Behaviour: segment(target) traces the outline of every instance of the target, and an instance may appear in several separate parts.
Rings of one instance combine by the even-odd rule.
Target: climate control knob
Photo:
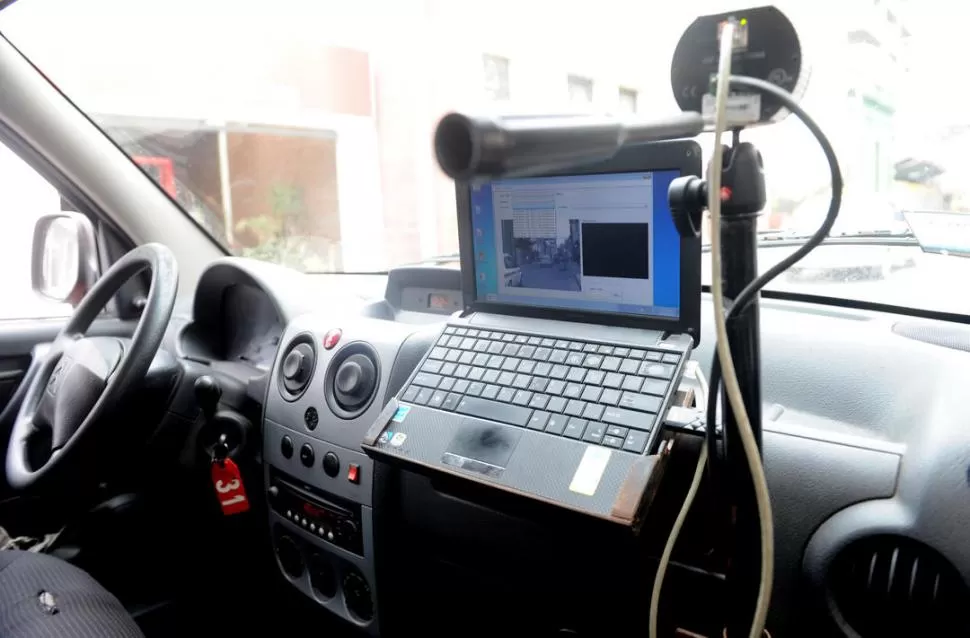
[[[294,395],[299,395],[307,387],[313,372],[315,353],[310,343],[302,342],[294,346],[286,353],[280,366],[280,375],[282,384],[286,391]]]
[[[376,368],[372,360],[364,354],[354,354],[341,363],[335,374],[334,384],[338,401],[344,409],[351,410],[358,408],[370,398],[376,386]]]
[[[298,382],[306,378],[306,356],[298,348],[289,353],[283,363],[283,372],[284,378]]]
[[[360,573],[353,569],[346,574],[343,580],[342,585],[347,607],[350,612],[361,620],[368,621],[373,617],[373,603],[369,585]]]
[[[337,593],[337,577],[333,566],[330,560],[322,554],[315,553],[309,558],[308,571],[311,586],[317,594],[324,598],[330,599]]]
[[[349,539],[355,537],[358,532],[358,528],[357,523],[349,519],[343,519],[338,524],[338,532],[344,537]]]
[[[296,542],[288,535],[280,533],[279,530],[275,530],[275,551],[281,568],[285,574],[291,578],[299,578],[303,573],[305,568],[305,564],[302,552]]]

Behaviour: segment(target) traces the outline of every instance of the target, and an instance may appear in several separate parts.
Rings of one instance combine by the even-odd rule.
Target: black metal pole
[[[434,147],[439,166],[449,176],[457,180],[469,180],[473,178],[539,174],[547,171],[607,160],[625,146],[663,140],[697,136],[704,130],[704,119],[698,112],[686,112],[652,120],[627,120],[606,116],[560,116],[478,117],[455,113],[448,114],[439,123],[435,132]]]
[[[733,523],[730,540],[731,562],[728,569],[726,586],[728,598],[727,638],[745,638],[750,631],[760,580],[761,559],[759,518],[752,480],[735,417],[725,396],[722,392],[723,423],[726,478],[730,484],[729,497]],[[726,302],[737,297],[744,288],[758,276],[757,257],[757,220],[765,204],[765,187],[760,154],[751,144],[734,144],[722,173],[721,240],[722,281]],[[759,303],[756,297],[727,323],[727,334],[744,404],[760,451],[761,447],[761,392]]]

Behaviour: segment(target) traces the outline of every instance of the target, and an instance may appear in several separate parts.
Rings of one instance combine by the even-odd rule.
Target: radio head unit
[[[279,515],[320,538],[359,556],[363,556],[363,545],[361,511],[360,505],[329,494],[324,495],[321,491],[277,471],[271,471],[269,485],[270,505]]]

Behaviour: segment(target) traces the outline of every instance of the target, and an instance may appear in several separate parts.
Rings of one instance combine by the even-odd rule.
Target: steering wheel
[[[6,455],[6,479],[13,489],[26,489],[51,476],[75,454],[81,440],[89,438],[103,416],[143,380],[160,346],[173,310],[178,286],[178,267],[173,253],[165,245],[150,243],[135,248],[111,266],[83,298],[33,374],[24,380],[28,385],[13,425]],[[151,281],[146,304],[130,341],[115,338],[83,336],[102,309],[131,277],[147,269],[151,271]]]

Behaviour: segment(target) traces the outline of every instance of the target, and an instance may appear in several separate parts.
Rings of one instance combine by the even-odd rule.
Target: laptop
[[[701,152],[696,142],[677,141],[627,148],[607,162],[562,172],[456,185],[464,309],[447,322],[408,380],[366,434],[363,449],[373,457],[427,472],[439,472],[628,526],[636,526],[653,477],[660,431],[692,349],[700,335],[700,239],[679,236],[666,201],[669,184],[682,175],[701,175]]]

